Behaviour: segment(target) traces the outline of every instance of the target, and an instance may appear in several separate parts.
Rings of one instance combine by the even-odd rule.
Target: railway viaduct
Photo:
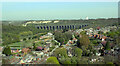
[[[57,29],[57,30],[70,29],[80,29],[84,27],[89,26],[87,24],[85,25],[67,25],[55,26],[41,26],[37,25],[36,28],[39,29],[49,30],[53,30]]]

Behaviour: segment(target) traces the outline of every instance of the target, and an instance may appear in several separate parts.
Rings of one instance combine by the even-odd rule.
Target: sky
[[[0,0],[2,2],[116,2],[120,1],[120,0]]]
[[[117,18],[118,16],[118,2],[3,2],[2,5],[2,20],[41,20],[45,19],[49,20],[54,19],[85,19],[87,17],[91,19],[102,18]]]

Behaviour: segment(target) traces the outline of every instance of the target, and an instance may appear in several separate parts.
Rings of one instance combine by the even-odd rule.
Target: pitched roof
[[[73,40],[78,40],[75,38],[73,38]]]
[[[100,28],[101,27],[97,27],[98,31]]]
[[[108,37],[104,36],[101,38],[105,39]]]
[[[23,47],[22,52],[28,52],[29,48],[24,48]]]
[[[38,49],[42,49],[42,47],[40,46],[38,47],[36,48]]]

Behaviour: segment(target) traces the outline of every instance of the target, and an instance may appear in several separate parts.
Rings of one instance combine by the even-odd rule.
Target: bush
[[[107,62],[106,64],[110,66],[116,66],[112,63],[114,62]]]
[[[46,62],[48,64],[59,64],[59,63],[56,57],[49,57]]]

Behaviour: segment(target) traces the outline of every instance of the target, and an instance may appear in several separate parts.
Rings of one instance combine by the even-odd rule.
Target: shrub
[[[47,59],[46,63],[49,64],[59,64],[59,63],[56,57],[51,57]]]

